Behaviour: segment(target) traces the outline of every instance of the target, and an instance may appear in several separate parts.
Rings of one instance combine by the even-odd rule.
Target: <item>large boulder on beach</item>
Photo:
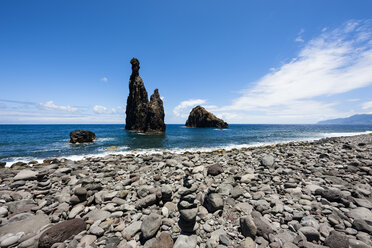
[[[39,239],[39,243],[38,247],[41,248],[47,248],[51,247],[54,243],[57,243],[62,242],[86,229],[86,224],[84,220],[80,219],[72,219],[59,223],[48,229],[41,235]]]
[[[70,143],[75,144],[83,143],[87,143],[95,141],[96,137],[95,133],[87,130],[75,130],[71,132],[70,133]]]
[[[209,112],[203,107],[199,105],[192,109],[190,113],[185,125],[188,127],[201,128],[228,128],[228,124],[221,119],[216,117],[215,115]]]
[[[136,132],[165,132],[164,113],[163,103],[158,92],[158,89],[155,90],[149,102],[148,98],[148,94],[145,87],[141,77],[139,75],[140,63],[138,59],[132,58],[130,62],[132,65],[132,73],[130,77],[129,84],[129,95],[127,99],[126,114],[126,124],[125,129]]]

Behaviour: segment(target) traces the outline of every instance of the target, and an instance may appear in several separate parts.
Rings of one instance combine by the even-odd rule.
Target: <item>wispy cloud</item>
[[[43,109],[48,110],[66,111],[69,112],[75,112],[79,109],[75,107],[71,107],[70,105],[63,106],[65,105],[57,105],[52,101],[48,101],[44,103],[39,103],[39,105],[38,106]]]
[[[297,42],[302,42],[300,43],[304,42],[303,37],[302,39],[302,34],[303,34],[305,30],[303,29],[301,29],[297,35],[297,36],[295,40]]]
[[[220,107],[217,111],[221,112],[238,113],[240,117],[246,116],[245,120],[249,121],[250,114],[258,112],[262,115],[271,115],[274,122],[280,118],[290,121],[300,122],[312,120],[314,122],[320,119],[341,115],[334,107],[335,103],[314,99],[343,93],[372,84],[372,55],[371,26],[370,22],[356,21],[350,21],[338,29],[322,32],[320,36],[307,42],[297,56],[288,63],[268,73],[256,82],[252,83],[253,87],[243,90],[241,96],[235,99],[231,105]]]
[[[117,108],[111,108],[111,109],[101,105],[95,105],[93,108],[93,112],[97,114],[120,114],[124,113],[124,110],[122,106],[117,106]]]
[[[187,117],[192,107],[193,107],[197,105],[203,104],[207,101],[203,99],[191,99],[183,101],[173,109],[173,114],[178,117],[183,117],[183,118]]]
[[[106,83],[107,81],[108,83],[108,78],[107,77],[103,77],[102,76],[101,81]]]
[[[367,101],[369,102],[364,102],[362,105],[362,109],[369,110],[367,109],[372,109],[372,101]]]

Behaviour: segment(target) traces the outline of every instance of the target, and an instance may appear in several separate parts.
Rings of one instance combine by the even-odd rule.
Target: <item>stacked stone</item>
[[[50,189],[51,187],[51,183],[49,179],[49,172],[47,171],[42,171],[37,174],[37,180],[38,182],[37,186],[37,190],[42,191],[46,191]]]
[[[219,189],[217,185],[211,185],[209,188],[208,192],[204,198],[204,206],[208,211],[209,213],[213,213],[219,210],[223,210],[224,202],[221,196],[218,192],[219,192]]]
[[[178,192],[180,196],[180,200],[178,204],[178,209],[180,213],[179,225],[183,233],[191,233],[195,232],[196,217],[198,212],[198,208],[196,200],[196,195],[197,185],[195,184],[191,184],[194,183],[190,180],[188,180],[188,176],[185,177],[185,178],[183,187],[180,188]]]

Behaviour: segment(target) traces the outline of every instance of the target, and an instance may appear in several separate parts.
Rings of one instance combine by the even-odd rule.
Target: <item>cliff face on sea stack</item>
[[[201,106],[195,106],[190,113],[185,125],[188,127],[205,127],[224,128],[228,128],[228,124],[221,119],[216,117],[215,115],[209,112],[204,108]]]
[[[137,132],[165,132],[164,114],[163,103],[158,92],[158,89],[155,90],[149,101],[147,92],[143,82],[139,74],[139,70],[140,68],[138,59],[132,58],[130,62],[132,65],[132,73],[130,77],[129,84],[129,95],[127,99],[126,114],[126,124],[125,129]]]

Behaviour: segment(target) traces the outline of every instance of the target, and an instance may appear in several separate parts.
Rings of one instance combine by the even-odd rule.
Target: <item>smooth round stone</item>
[[[2,247],[8,247],[17,243],[19,240],[24,234],[23,232],[21,233],[17,233],[16,235],[12,236],[9,237],[3,240],[0,245]]]
[[[123,212],[121,211],[115,211],[117,212],[113,212],[111,215],[111,217],[119,217],[123,216]]]
[[[183,218],[183,219],[187,221],[191,221],[195,220],[198,210],[198,208],[192,208],[190,209],[184,209],[180,210],[180,214]]]
[[[205,231],[209,233],[213,231],[213,228],[207,223],[206,223],[202,226]]]
[[[89,228],[90,233],[94,235],[99,236],[103,235],[104,231],[104,229],[98,226],[91,226],[90,230]]]
[[[88,193],[87,192],[86,188],[81,187],[77,187],[74,192],[75,194],[75,195],[80,196],[84,196]]]
[[[4,217],[8,215],[8,209],[4,207],[0,207],[0,217]]]

